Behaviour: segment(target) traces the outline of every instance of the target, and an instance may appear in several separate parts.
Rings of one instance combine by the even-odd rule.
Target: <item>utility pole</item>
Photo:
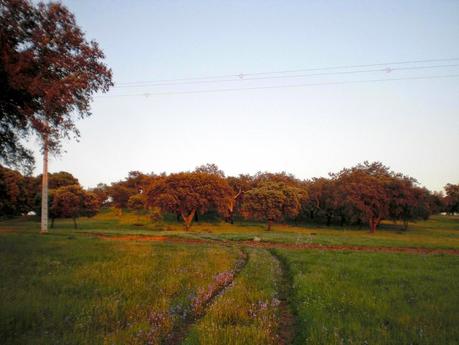
[[[43,137],[44,142],[43,151],[43,165],[42,186],[41,221],[41,228],[40,233],[44,234],[48,232],[48,134],[46,133]]]

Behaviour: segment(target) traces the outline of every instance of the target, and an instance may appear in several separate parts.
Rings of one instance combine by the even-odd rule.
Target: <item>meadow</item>
[[[459,255],[376,252],[355,251],[354,247],[447,249],[459,254],[459,217],[434,216],[430,220],[411,224],[408,231],[402,231],[399,224],[385,223],[373,236],[366,229],[284,224],[275,225],[268,233],[264,224],[241,222],[233,225],[205,219],[193,225],[190,231],[184,231],[183,225],[171,220],[154,223],[127,212],[120,217],[108,209],[92,219],[80,219],[78,230],[73,230],[73,222],[59,219],[48,235],[38,235],[39,226],[35,218],[20,218],[0,222],[0,338],[3,344],[354,344],[459,344]],[[323,249],[301,249],[283,246],[311,243],[323,245]],[[248,243],[271,243],[271,248],[255,248]],[[328,245],[344,246],[341,250],[325,250]]]

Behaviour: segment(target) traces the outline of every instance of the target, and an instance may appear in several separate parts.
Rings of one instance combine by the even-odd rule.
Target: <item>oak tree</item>
[[[344,169],[333,176],[343,188],[345,199],[342,201],[349,204],[358,216],[368,222],[371,231],[373,234],[383,218],[388,216],[389,209],[390,195],[388,188],[392,174],[387,167],[379,162],[370,163],[365,162],[349,169]]]
[[[281,183],[271,182],[270,181],[261,183],[256,187],[244,193],[244,200],[242,206],[242,213],[245,218],[267,222],[267,229],[270,230],[273,222],[277,222],[289,218],[293,218],[298,215],[300,208],[300,192],[297,188]]]
[[[144,194],[136,194],[131,196],[128,200],[128,208],[133,211],[137,214],[137,221],[140,221],[140,217],[141,213],[145,210],[146,200],[146,198]]]
[[[72,218],[74,223],[74,227],[77,228],[77,219],[81,216],[91,217],[97,213],[100,205],[95,194],[84,190],[78,185],[70,185],[62,187],[55,190],[50,194],[51,198],[50,217],[52,222],[51,225],[53,227],[55,218]]]
[[[148,207],[154,206],[159,207],[162,211],[180,215],[184,221],[186,229],[189,229],[193,220],[195,213],[203,214],[210,209],[215,209],[220,215],[225,215],[227,211],[227,206],[231,198],[231,189],[224,178],[215,174],[211,174],[204,172],[184,172],[173,174],[159,180],[151,185],[147,191],[147,203]]]

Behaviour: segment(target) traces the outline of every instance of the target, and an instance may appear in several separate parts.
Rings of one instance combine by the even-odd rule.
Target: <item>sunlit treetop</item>
[[[35,133],[48,139],[50,151],[59,152],[60,138],[78,137],[79,133],[74,121],[90,115],[90,104],[93,94],[99,91],[106,92],[112,85],[112,71],[103,63],[104,55],[95,40],[88,41],[83,32],[77,24],[74,15],[62,4],[54,2],[37,4],[26,0],[0,0],[0,101],[0,158],[5,164],[25,168],[29,167],[34,163],[31,151],[23,145],[22,140]]]

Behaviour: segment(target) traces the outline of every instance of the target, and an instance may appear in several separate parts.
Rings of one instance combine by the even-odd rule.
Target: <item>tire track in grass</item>
[[[192,326],[205,316],[207,310],[218,297],[224,294],[231,285],[238,275],[244,268],[247,265],[249,258],[248,254],[242,249],[240,249],[240,257],[237,261],[233,270],[229,272],[221,272],[215,277],[213,282],[207,288],[207,290],[200,290],[191,302],[191,311],[183,321],[175,324],[169,336],[164,343],[166,345],[177,345],[182,343]]]
[[[279,321],[279,330],[278,334],[279,338],[279,345],[289,345],[294,343],[298,324],[294,308],[291,302],[291,297],[293,292],[292,281],[288,266],[282,258],[278,255],[274,249],[270,249],[269,252],[278,264],[281,270],[278,293],[280,302],[279,307],[280,318]]]

